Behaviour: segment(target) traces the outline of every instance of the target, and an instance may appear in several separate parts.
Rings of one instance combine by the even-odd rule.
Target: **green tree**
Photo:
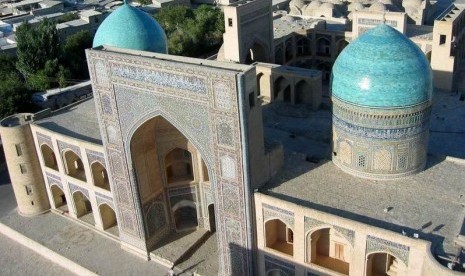
[[[0,55],[0,118],[3,118],[17,112],[20,112],[30,110],[31,105],[30,98],[30,94],[25,85],[21,75],[16,69],[15,65],[17,60],[12,57],[4,55]]]
[[[152,0],[137,0],[138,3],[142,6],[146,6],[152,4]]]
[[[47,19],[43,19],[37,26],[33,26],[26,22],[19,27],[16,33],[17,47],[17,58],[18,56],[17,68],[23,75],[27,82],[31,75],[33,75],[44,68],[47,61],[58,59],[60,56],[60,47],[59,38],[55,23]]]
[[[69,12],[59,17],[56,20],[57,23],[61,23],[70,21],[75,20],[80,18],[78,14],[77,13]]]
[[[222,35],[224,31],[223,13],[219,9],[206,5],[202,5],[194,10],[184,6],[177,6],[165,8],[155,15],[155,17],[165,31],[168,39],[168,45],[169,53],[174,55],[191,56],[196,57],[219,48],[222,43]]]
[[[63,47],[63,65],[69,69],[67,75],[71,76],[75,79],[88,79],[89,77],[85,52],[85,49],[92,47],[92,42],[93,38],[91,34],[87,31],[81,31],[77,33],[68,37]]]

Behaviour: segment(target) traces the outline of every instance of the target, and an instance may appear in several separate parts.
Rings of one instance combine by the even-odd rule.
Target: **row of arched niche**
[[[345,237],[330,226],[325,226],[312,229],[305,234],[305,263],[312,264],[345,275],[349,275],[352,256],[353,246]],[[294,256],[294,233],[291,227],[278,218],[274,218],[265,222],[264,236],[265,246],[273,251],[281,253],[288,256]],[[405,269],[404,263],[388,252],[372,252],[366,256],[365,272],[365,276],[385,276],[402,275],[401,271]],[[266,272],[266,276],[288,276],[289,272],[284,269],[272,268]]]

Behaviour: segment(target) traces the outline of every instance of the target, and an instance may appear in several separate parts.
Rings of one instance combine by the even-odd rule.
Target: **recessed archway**
[[[330,41],[326,38],[324,37],[322,37],[318,39],[316,43],[317,43],[317,55],[322,56],[330,56],[331,54],[331,50],[330,52],[331,45]]]
[[[80,191],[77,191],[73,193],[73,198],[74,204],[76,211],[76,217],[81,220],[92,225],[95,225],[95,221],[93,216],[93,212],[91,204],[88,198]]]
[[[192,154],[188,150],[179,148],[175,148],[168,153],[165,158],[165,163],[167,182],[169,184],[183,182],[189,182],[194,180],[193,168],[192,161]]]
[[[177,231],[185,231],[194,229],[198,226],[197,211],[196,204],[191,201],[183,200],[172,207],[173,214],[175,225]]]
[[[295,85],[295,103],[298,104],[308,104],[312,103],[312,91],[311,87],[306,81],[302,80]]]
[[[404,263],[399,262],[397,258],[391,254],[382,252],[377,253],[373,253],[367,256],[366,276],[397,276],[403,275],[401,272]]]
[[[266,50],[264,46],[257,42],[254,42],[247,52],[247,56],[245,62],[246,64],[250,64],[254,62],[267,62]]]
[[[40,147],[44,163],[45,166],[52,169],[57,170],[58,170],[58,168],[55,154],[54,152],[48,145],[44,144]]]
[[[266,247],[276,250],[285,254],[293,256],[293,230],[286,225],[285,223],[278,219],[273,219],[265,222],[265,235]]]
[[[307,234],[306,245],[307,243],[307,262],[316,264],[339,273],[347,275],[349,274],[349,260],[350,256],[349,249],[341,237],[334,232],[331,228],[323,228]]]
[[[110,186],[107,171],[105,167],[99,162],[98,161],[91,164],[91,168],[94,184],[96,186],[104,189],[108,191],[110,191]]]
[[[291,97],[290,84],[288,80],[285,77],[281,76],[274,81],[274,85],[273,90],[274,96],[273,100],[276,101],[282,101],[289,102],[291,101]]]
[[[83,162],[79,156],[71,150],[68,150],[64,152],[64,159],[66,167],[66,173],[70,176],[85,182],[87,180],[86,179]]]
[[[67,212],[68,210],[67,202],[66,197],[62,189],[56,185],[52,185],[51,187],[51,191],[53,199],[53,205],[55,208],[64,212]]]
[[[99,206],[100,217],[101,217],[103,229],[108,232],[116,236],[118,236],[117,218],[116,215],[115,211],[108,205],[104,203]]]

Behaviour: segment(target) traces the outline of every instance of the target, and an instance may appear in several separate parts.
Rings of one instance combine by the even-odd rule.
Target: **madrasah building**
[[[106,18],[97,31],[93,48],[86,50],[94,97],[52,112],[47,110],[33,114],[16,114],[2,120],[0,130],[9,171],[20,215],[36,216],[49,211],[72,219],[120,242],[121,248],[149,260],[175,266],[181,257],[165,254],[181,239],[194,239],[186,250],[201,246],[204,239],[215,238],[218,270],[203,275],[318,275],[411,276],[461,275],[462,262],[465,174],[463,161],[429,154],[430,125],[433,120],[433,73],[426,56],[418,46],[396,29],[386,24],[367,29],[340,52],[332,67],[328,105],[322,104],[322,71],[255,61],[273,62],[277,53],[273,49],[273,18],[270,1],[256,0],[235,3],[225,8],[225,42],[218,56],[219,61],[190,58],[168,55],[164,31],[153,18],[126,3]]]

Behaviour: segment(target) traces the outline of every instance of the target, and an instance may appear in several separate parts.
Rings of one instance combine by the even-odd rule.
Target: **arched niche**
[[[102,225],[104,230],[113,234],[118,235],[117,223],[117,219],[115,211],[108,204],[102,203],[99,207],[100,216],[102,221]]]
[[[41,147],[40,147],[44,163],[45,166],[52,169],[57,170],[58,170],[58,167],[56,157],[54,152],[52,148],[51,148],[46,144],[42,144]]]
[[[79,219],[92,225],[95,225],[95,219],[94,221],[92,206],[88,198],[80,191],[77,191],[73,193],[73,198],[74,204],[76,211],[76,217]]]
[[[66,197],[63,191],[60,187],[56,185],[52,185],[51,188],[51,192],[53,199],[53,205],[55,208],[65,212],[69,210],[68,209]]]
[[[66,174],[70,176],[85,182],[86,181],[86,177],[83,163],[80,157],[75,153],[71,150],[67,150],[63,153],[66,169]]]
[[[265,222],[265,239],[266,243],[265,246],[267,247],[288,255],[293,256],[293,230],[289,227],[282,221],[279,219],[272,219]]]
[[[91,170],[94,183],[95,186],[99,187],[108,191],[110,191],[110,187],[108,175],[107,171],[104,165],[97,161],[91,164]]]
[[[307,262],[326,268],[345,275],[349,275],[350,262],[351,256],[351,247],[344,237],[340,235],[330,227],[326,227],[307,233],[306,240]]]

